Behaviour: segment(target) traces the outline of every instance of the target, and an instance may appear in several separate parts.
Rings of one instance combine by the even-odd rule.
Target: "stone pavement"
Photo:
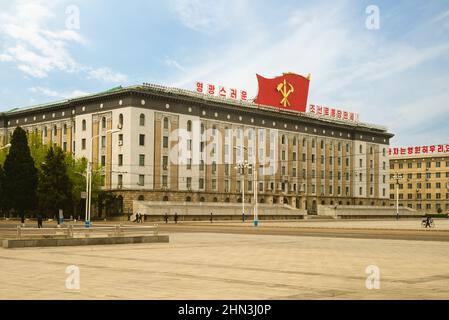
[[[0,249],[0,299],[361,299],[449,299],[449,242],[388,240],[321,238],[317,237],[220,234],[188,233],[172,233],[170,237],[170,243],[81,247]],[[66,289],[65,282],[68,275],[64,272],[69,264],[80,267],[80,291]],[[365,285],[367,275],[365,271],[368,265],[376,265],[380,271],[380,289],[368,290]]]
[[[426,230],[421,225],[422,218],[418,219],[406,219],[362,220],[361,219],[355,220],[310,220],[276,221],[259,221],[259,226],[287,228],[331,228],[354,229],[378,229],[401,230]],[[431,230],[449,230],[449,219],[433,219],[436,227]],[[232,225],[239,226],[243,225],[252,226],[252,221],[246,221],[245,223],[233,221],[234,222],[216,221],[212,224],[217,225],[229,226]],[[210,225],[210,222],[204,222],[184,222],[184,224],[199,225]]]

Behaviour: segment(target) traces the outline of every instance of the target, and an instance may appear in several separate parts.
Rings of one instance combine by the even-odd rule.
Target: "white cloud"
[[[108,68],[103,67],[103,68],[94,69],[90,69],[88,72],[89,78],[94,79],[101,80],[107,82],[120,83],[128,81],[126,75],[119,73],[117,73]]]
[[[30,91],[37,94],[53,98],[62,99],[68,99],[87,95],[90,93],[83,91],[79,90],[75,90],[67,92],[61,92],[42,87],[36,86],[38,87],[33,87],[29,88]]]
[[[5,10],[0,15],[0,39],[3,43],[0,47],[0,62],[14,62],[18,69],[29,76],[37,78],[46,78],[51,72],[58,71],[69,73],[87,73],[89,78],[98,79],[107,82],[116,82],[125,81],[126,77],[107,68],[95,68],[82,65],[73,58],[68,47],[75,44],[86,44],[87,40],[77,31],[66,29],[52,29],[47,26],[54,16],[52,11],[59,1],[53,0],[47,1],[37,0],[33,1],[17,0],[11,5],[9,10]]]

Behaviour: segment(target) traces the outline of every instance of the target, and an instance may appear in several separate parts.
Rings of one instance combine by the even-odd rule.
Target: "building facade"
[[[361,123],[355,123],[319,118],[310,114],[277,109],[256,104],[209,96],[189,91],[152,85],[144,85],[123,88],[60,102],[7,112],[0,115],[0,146],[7,143],[15,127],[19,126],[41,138],[44,143],[57,145],[77,157],[85,157],[101,170],[103,189],[118,195],[121,202],[119,213],[130,212],[133,200],[156,201],[203,202],[241,202],[243,186],[245,190],[245,202],[252,203],[255,187],[259,203],[283,203],[315,213],[318,204],[331,205],[373,205],[388,206],[390,193],[388,177],[388,146],[392,135],[383,127]],[[245,171],[238,164],[246,164]]]
[[[390,192],[391,206],[396,206],[397,198],[400,206],[407,207],[428,213],[449,213],[449,153],[440,153],[438,154],[402,155],[392,156],[390,160]]]

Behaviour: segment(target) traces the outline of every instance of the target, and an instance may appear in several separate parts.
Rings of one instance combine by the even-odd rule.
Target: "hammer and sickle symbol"
[[[285,107],[290,106],[290,102],[288,100],[288,96],[292,93],[294,92],[294,87],[289,83],[287,84],[285,78],[284,81],[278,84],[277,87],[277,91],[281,93],[283,97],[283,98],[280,103]],[[287,91],[287,85],[291,88]]]

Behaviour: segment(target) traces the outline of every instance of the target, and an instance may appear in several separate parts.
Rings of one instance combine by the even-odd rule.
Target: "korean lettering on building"
[[[196,92],[215,96],[219,96],[224,98],[228,98],[232,99],[237,100],[238,98],[243,101],[247,101],[248,95],[246,90],[238,90],[234,88],[227,88],[223,86],[218,86],[214,84],[206,84],[202,82],[196,82]]]
[[[389,155],[395,156],[408,155],[412,155],[429,154],[438,153],[449,152],[449,144],[441,144],[439,145],[420,146],[408,147],[399,147],[389,148]]]
[[[350,112],[325,106],[316,105],[314,104],[310,104],[309,107],[309,112],[322,117],[330,118],[345,121],[358,122],[359,120],[359,115],[358,113]]]

